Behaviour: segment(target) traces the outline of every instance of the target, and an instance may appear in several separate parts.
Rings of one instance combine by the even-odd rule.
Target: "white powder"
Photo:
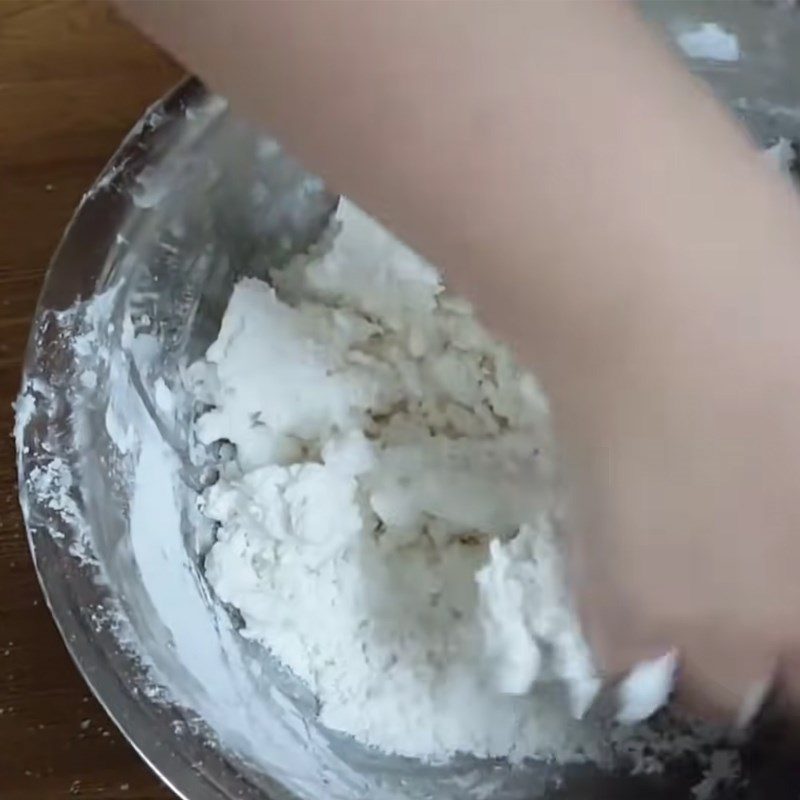
[[[464,302],[444,295],[437,272],[357,209],[344,201],[338,213],[342,228],[327,253],[275,276],[276,290],[257,280],[242,280],[233,293],[217,340],[191,372],[199,398],[214,407],[197,421],[197,434],[204,442],[231,441],[237,453],[204,499],[204,513],[220,523],[218,540],[206,559],[206,575],[220,598],[240,610],[244,635],[262,643],[316,693],[322,723],[385,751],[439,761],[461,751],[487,756],[555,755],[568,760],[595,746],[593,726],[572,719],[587,707],[599,684],[563,587],[560,554],[552,526],[551,451],[547,405],[532,376],[520,370],[507,349],[488,336]]]
[[[781,136],[777,142],[770,147],[764,150],[762,154],[764,158],[771,167],[778,172],[789,176],[792,167],[796,159],[796,155],[792,141]]]
[[[707,59],[720,62],[737,62],[740,57],[740,50],[738,38],[735,34],[727,31],[717,24],[706,22],[696,27],[678,32],[677,37],[677,43],[686,55],[691,58]]]

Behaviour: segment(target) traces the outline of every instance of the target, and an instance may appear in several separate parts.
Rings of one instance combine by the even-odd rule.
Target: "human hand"
[[[604,673],[621,676],[635,663],[678,649],[678,701],[706,715],[744,722],[756,711],[772,683],[787,701],[800,701],[800,326],[795,304],[800,295],[800,270],[784,269],[776,248],[776,262],[740,270],[731,269],[722,283],[707,282],[712,270],[682,282],[672,293],[663,291],[602,372],[555,404],[572,493],[570,537],[572,575],[586,631]]]

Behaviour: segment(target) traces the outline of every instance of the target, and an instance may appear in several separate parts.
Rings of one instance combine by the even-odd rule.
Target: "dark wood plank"
[[[142,111],[180,78],[181,70],[118,19],[104,2],[0,0],[0,295],[0,799],[5,800],[44,800],[81,797],[114,800],[163,800],[171,796],[142,763],[91,696],[73,666],[43,602],[31,562],[18,510],[13,445],[11,404],[18,389],[22,354],[45,267],[78,201]]]

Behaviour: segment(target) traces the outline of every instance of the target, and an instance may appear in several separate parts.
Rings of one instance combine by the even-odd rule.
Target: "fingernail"
[[[619,704],[616,718],[620,723],[631,724],[646,719],[667,703],[673,688],[678,659],[677,650],[672,649],[661,657],[637,663],[620,684],[617,689]]]
[[[764,705],[773,683],[772,679],[758,681],[752,685],[745,694],[739,708],[735,722],[735,730],[741,731],[749,727],[756,717]]]

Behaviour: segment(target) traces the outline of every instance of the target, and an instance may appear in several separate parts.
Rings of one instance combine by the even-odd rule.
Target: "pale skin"
[[[756,687],[773,680],[784,699],[800,699],[800,203],[785,181],[770,173],[748,138],[638,19],[633,8],[613,0],[598,2],[221,2],[123,3],[126,14],[338,190],[352,197],[444,270],[450,284],[473,301],[480,315],[537,372],[551,398],[570,501],[568,528],[571,574],[585,629],[604,671],[614,677],[638,661],[677,647],[680,660],[680,696],[697,709],[732,718]]]

